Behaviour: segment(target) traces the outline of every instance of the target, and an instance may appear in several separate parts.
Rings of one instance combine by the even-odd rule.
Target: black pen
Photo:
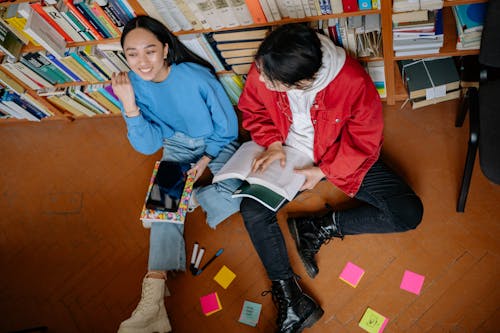
[[[212,258],[200,269],[198,269],[195,275],[197,275],[201,274],[202,271],[219,256],[223,253],[224,249],[222,248],[220,248]]]

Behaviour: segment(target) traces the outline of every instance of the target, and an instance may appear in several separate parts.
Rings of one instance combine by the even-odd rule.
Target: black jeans
[[[343,235],[349,235],[365,233],[384,233],[401,232],[416,228],[422,219],[423,207],[421,200],[406,183],[379,159],[367,173],[355,198],[365,203],[359,207],[334,213]],[[290,264],[284,239],[276,217],[276,213],[266,208],[253,199],[244,198],[240,210],[247,230],[254,246],[271,280],[279,280],[291,278],[294,274]]]

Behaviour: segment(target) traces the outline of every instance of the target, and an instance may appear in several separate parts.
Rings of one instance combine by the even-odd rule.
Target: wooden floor
[[[49,326],[49,332],[72,333],[99,333],[116,332],[120,322],[128,317],[139,299],[141,281],[146,271],[149,231],[140,225],[138,218],[153,164],[161,155],[144,156],[134,151],[127,142],[124,124],[120,118],[78,120],[74,122],[50,121],[39,124],[29,123],[0,124],[0,333],[41,325]],[[390,319],[385,332],[499,332],[500,187],[492,184],[482,175],[476,163],[465,213],[455,213],[456,200],[465,156],[468,128],[454,128],[456,101],[421,109],[385,107],[385,133],[384,156],[408,181],[422,198],[425,209],[423,221],[417,230],[400,234],[350,236],[341,241],[337,239],[322,247],[319,256],[320,274],[313,280],[308,278],[299,260],[285,222],[287,214],[280,214],[280,221],[287,243],[293,267],[302,278],[301,285],[319,301],[325,311],[324,316],[308,333],[361,332],[358,323],[366,308],[370,307]],[[167,298],[167,307],[175,333],[273,332],[276,312],[270,295],[260,296],[270,285],[247,235],[240,216],[236,214],[213,231],[204,222],[204,213],[199,209],[188,216],[185,234],[189,257],[194,240],[206,248],[205,260],[223,246],[225,252],[198,278],[182,272],[170,277],[168,283],[172,296]],[[263,304],[260,320],[256,328],[239,323],[238,319],[244,299]],[[426,276],[423,288],[419,296],[398,288],[405,269]],[[354,288],[339,280],[338,275],[349,260],[366,270],[358,287]],[[224,310],[207,317],[200,312],[199,297],[214,291],[218,293]],[[311,194],[305,194],[295,208],[311,210],[323,204],[316,194],[326,194],[325,188],[318,188]],[[223,264],[238,276],[225,291],[212,279]]]

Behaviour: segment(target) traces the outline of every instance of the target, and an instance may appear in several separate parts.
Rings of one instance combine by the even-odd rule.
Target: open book
[[[252,163],[256,156],[266,149],[252,141],[249,141],[242,144],[240,147],[213,178],[213,182],[234,178],[240,179],[245,181],[241,187],[234,193],[233,197],[245,196],[254,198],[275,212],[286,200],[291,201],[298,192],[305,181],[305,176],[294,172],[294,169],[307,167],[313,165],[313,161],[305,154],[300,151],[289,146],[284,146],[286,157],[286,163],[285,167],[281,167],[279,159],[275,161],[263,172],[251,172]]]
[[[140,217],[144,227],[149,228],[152,222],[166,222],[183,224],[185,219],[194,182],[194,176],[187,175],[186,171],[189,170],[190,165],[164,161],[157,161],[154,166],[147,193]]]

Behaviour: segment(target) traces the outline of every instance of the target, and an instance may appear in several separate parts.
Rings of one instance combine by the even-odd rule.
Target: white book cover
[[[292,0],[276,0],[277,5],[282,18],[288,18],[286,17],[292,18],[291,14],[287,5],[287,2],[289,2]]]
[[[438,35],[433,38],[428,38],[422,39],[418,38],[399,40],[393,40],[393,50],[396,51],[407,50],[427,48],[439,48],[443,46],[443,35]]]
[[[403,56],[423,55],[430,54],[435,54],[439,53],[439,49],[441,48],[426,48],[424,49],[416,49],[408,50],[396,51],[395,54],[396,57]]]
[[[176,4],[179,9],[190,23],[192,26],[194,30],[200,30],[204,29],[203,25],[202,24],[194,14],[190,7],[188,5],[186,1],[190,1],[189,0],[183,1],[185,0],[174,0]]]
[[[338,13],[342,13],[343,11],[343,7],[342,0],[329,0],[330,2],[331,13],[334,14]]]
[[[205,17],[202,13],[198,6],[190,0],[187,0],[187,5],[192,12],[193,14],[200,23],[202,25],[203,29],[211,29],[210,25],[208,23]]]
[[[53,6],[48,5],[50,6],[42,6],[42,8],[55,22],[58,25],[76,42],[81,41],[85,41],[85,40],[73,27],[66,19],[66,18],[62,16],[58,9],[57,9]]]
[[[66,42],[62,36],[46,21],[35,11],[31,10],[29,17],[23,31],[27,33],[47,50],[52,54],[58,58],[64,57],[64,55],[66,48]]]
[[[307,16],[306,11],[305,13],[305,8],[303,7],[302,0],[293,0],[295,8],[297,12],[297,14],[299,18],[303,18]]]
[[[14,116],[14,113],[18,115],[16,118],[21,119],[25,119],[33,121],[40,121],[40,119],[39,119],[13,101],[2,101],[2,103],[8,108],[5,110],[10,110],[13,112],[10,114]]]
[[[230,5],[228,0],[211,0],[214,5],[216,13],[223,22],[224,26],[227,28],[231,28],[236,27],[240,25],[240,23],[237,18],[235,13]]]
[[[222,180],[235,178],[245,180],[251,184],[257,184],[268,188],[291,201],[301,188],[305,181],[305,176],[294,172],[294,169],[307,167],[313,165],[313,161],[305,154],[291,147],[287,146],[283,147],[286,154],[286,165],[282,168],[279,160],[274,161],[264,172],[252,172],[252,163],[256,156],[265,150],[253,141],[249,141],[242,144],[240,147],[213,178],[213,182],[223,181]]]
[[[272,22],[278,20],[274,18],[267,0],[259,0],[262,10],[266,18],[267,22]]]
[[[20,62],[17,62],[12,64],[17,69],[22,72],[33,80],[40,83],[45,88],[52,88],[55,86],[41,76],[26,65],[25,64]]]
[[[228,0],[229,3],[241,26],[242,25],[246,25],[253,24],[253,19],[244,0]]]
[[[319,2],[316,0],[306,0],[308,1],[308,5],[311,11],[312,16],[316,16],[321,15],[321,12],[317,10],[321,10],[319,8]]]
[[[12,74],[24,84],[28,86],[29,88],[35,90],[40,89],[44,88],[43,87],[35,82],[30,78],[20,71],[11,63],[6,62],[0,65],[3,67]]]
[[[164,1],[162,0],[150,0],[156,10],[156,11],[161,18],[161,20],[167,27],[171,32],[177,32],[182,30],[182,28],[180,24],[176,21],[174,17],[166,6]]]
[[[190,0],[190,7],[191,3],[197,8],[199,12],[204,18],[207,23],[211,29],[216,30],[222,29],[226,26],[219,16],[215,6],[210,0]]]
[[[175,1],[173,0],[163,0],[161,1],[174,19],[181,27],[182,30],[192,30],[193,26],[189,21],[184,14],[177,5]],[[158,3],[157,1],[155,4]]]
[[[276,0],[267,0],[267,2],[269,6],[269,8],[275,21],[278,21],[282,19],[281,15],[279,11],[278,4],[277,6]]]
[[[301,0],[302,7],[304,11],[306,17],[307,16],[313,16],[311,7],[309,5],[309,0]]]

